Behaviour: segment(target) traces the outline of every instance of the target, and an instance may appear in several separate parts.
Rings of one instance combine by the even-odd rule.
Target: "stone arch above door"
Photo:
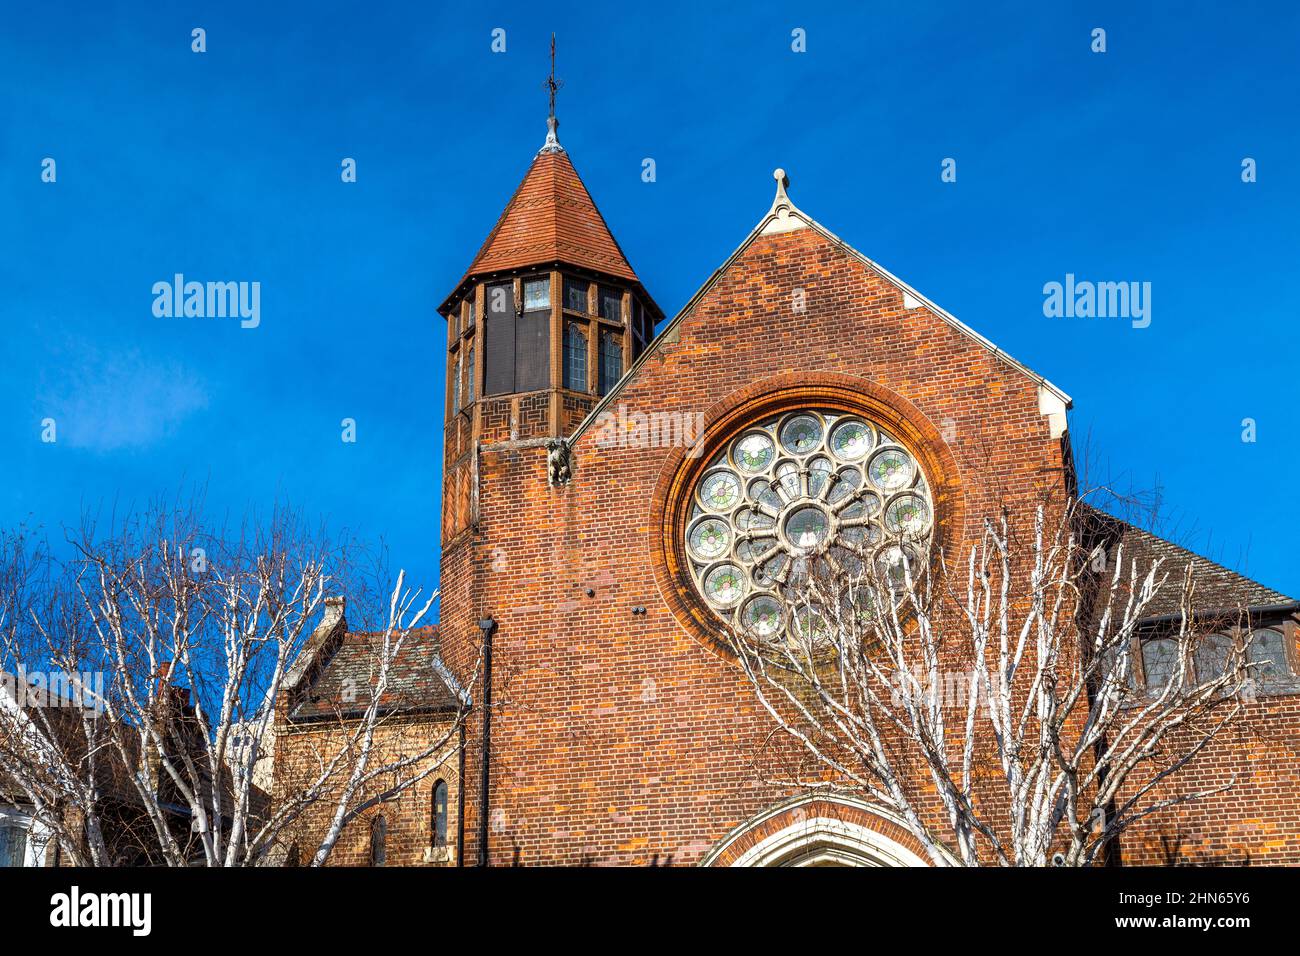
[[[777,805],[738,827],[721,840],[700,862],[704,866],[930,866],[928,855],[918,840],[905,829],[889,811],[849,797],[816,795],[800,797]]]

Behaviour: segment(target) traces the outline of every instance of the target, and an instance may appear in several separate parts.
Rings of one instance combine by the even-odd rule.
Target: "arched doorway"
[[[706,866],[864,866],[889,867],[930,865],[922,846],[899,823],[892,813],[864,802],[844,797],[806,796],[777,805],[738,827],[720,841],[700,863]]]

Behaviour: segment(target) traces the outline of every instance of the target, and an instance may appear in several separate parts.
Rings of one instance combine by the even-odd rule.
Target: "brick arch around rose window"
[[[834,371],[784,373],[757,381],[719,400],[704,413],[702,429],[691,447],[674,447],[665,459],[651,499],[648,518],[650,562],[661,597],[683,628],[708,646],[731,656],[716,633],[718,622],[700,600],[688,573],[682,531],[690,514],[692,489],[716,452],[753,423],[780,412],[815,406],[866,416],[894,434],[917,457],[931,485],[935,515],[934,543],[950,564],[957,556],[964,530],[965,506],[963,484],[956,460],[937,428],[908,399],[870,380]]]

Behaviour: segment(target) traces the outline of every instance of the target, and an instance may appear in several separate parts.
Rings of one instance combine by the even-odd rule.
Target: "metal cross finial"
[[[555,36],[553,32],[550,46],[551,69],[543,87],[548,91],[549,103],[548,122],[548,131],[544,145],[541,152],[554,152],[563,150],[558,141],[558,120],[555,115],[555,94],[563,85],[562,81],[558,81],[555,76]]]
[[[548,91],[549,97],[549,117],[555,117],[555,93],[563,86],[562,81],[557,81],[555,74],[555,61],[556,51],[555,34],[553,33],[551,38],[550,51],[551,68],[550,73],[544,85]]]

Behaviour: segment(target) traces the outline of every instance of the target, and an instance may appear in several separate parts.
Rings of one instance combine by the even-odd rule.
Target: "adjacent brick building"
[[[1067,427],[1068,396],[847,244],[790,202],[780,170],[774,203],[737,249],[669,323],[626,258],[552,130],[467,272],[438,310],[449,324],[439,653],[464,678],[491,641],[490,684],[476,684],[457,785],[457,861],[466,864],[696,864],[822,862],[921,863],[926,858],[890,813],[855,799],[801,794],[773,782],[772,767],[795,758],[712,633],[729,615],[763,616],[763,589],[780,567],[754,554],[767,533],[791,554],[795,535],[821,535],[830,521],[870,539],[880,521],[921,519],[946,549],[973,538],[984,516],[1066,497],[1074,482]],[[1300,862],[1300,805],[1294,798],[1300,713],[1295,683],[1297,605],[1289,599],[1118,521],[1105,526],[1107,547],[1121,540],[1194,564],[1209,606],[1255,609],[1248,622],[1277,633],[1280,674],[1241,725],[1185,771],[1209,780],[1239,773],[1234,790],[1128,835],[1116,862]],[[714,479],[719,500],[751,502],[771,493],[777,529],[736,540],[710,559],[710,547],[737,531],[711,522],[703,490]],[[849,523],[819,488],[867,481],[883,514]],[[411,841],[428,840],[427,793],[393,809],[391,827],[404,827],[402,862],[421,861]],[[805,441],[820,450],[791,461],[786,477],[803,488],[799,529],[780,489],[782,457]],[[340,862],[362,862],[360,848]]]
[[[373,720],[374,738],[366,768],[394,768],[369,778],[345,807],[361,811],[344,829],[329,858],[330,865],[373,866],[455,865],[459,843],[462,736],[457,718],[462,706],[451,675],[440,666],[439,629],[424,626],[407,633],[392,660],[392,675],[380,694],[376,663],[384,659],[383,634],[350,632],[341,598],[329,599],[326,614],[288,675],[275,712],[273,804],[277,809],[303,797],[322,776],[322,768],[344,755],[334,779],[342,781],[354,771],[363,748],[358,728],[373,697],[378,707]],[[336,787],[295,814],[294,825],[283,833],[271,856],[274,863],[306,866],[323,842],[339,803]]]

